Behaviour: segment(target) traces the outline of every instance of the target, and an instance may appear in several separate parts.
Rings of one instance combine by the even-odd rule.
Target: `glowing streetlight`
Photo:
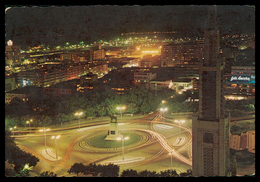
[[[121,111],[121,124],[122,122],[122,110],[125,110],[127,108],[124,106],[120,107],[117,107],[116,109]]]
[[[9,128],[11,129],[9,130],[13,132],[13,137],[14,135],[14,133],[13,128]]]
[[[172,156],[174,149],[168,154],[171,156],[171,169],[172,167]]]
[[[122,140],[122,150],[123,160],[124,162],[124,140],[128,140],[130,138],[128,137],[123,138],[123,135],[122,137],[118,137],[117,140]]]
[[[80,116],[84,113],[82,112],[79,112],[75,113],[75,116],[78,116],[79,125],[79,131],[80,129],[80,119],[79,115]]]
[[[161,113],[162,111],[163,123],[164,121],[164,113],[169,109],[167,108],[160,108]]]
[[[57,150],[57,143],[56,139],[59,139],[60,137],[60,135],[55,136],[57,137],[53,136],[52,135],[51,139],[55,139],[55,143],[56,153],[56,159],[58,159]]]
[[[184,123],[186,121],[184,120],[174,120],[174,122],[179,123],[179,136],[180,134],[180,123]]]
[[[46,128],[38,130],[41,132],[44,132],[45,144],[45,151],[46,149],[46,131],[50,131],[50,129],[44,129]]]
[[[34,120],[30,119],[30,121],[26,121],[26,124],[29,124],[30,132],[31,135],[31,130],[30,123]]]

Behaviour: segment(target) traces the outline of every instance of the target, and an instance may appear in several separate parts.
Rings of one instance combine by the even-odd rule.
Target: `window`
[[[211,133],[204,133],[203,136],[203,142],[206,143],[213,143],[213,134]]]

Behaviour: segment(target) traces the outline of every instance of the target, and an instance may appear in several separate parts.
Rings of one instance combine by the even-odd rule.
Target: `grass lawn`
[[[106,148],[115,148],[119,147],[118,148],[122,147],[122,143],[120,139],[119,141],[103,140],[105,139],[107,135],[105,134],[103,135],[101,135],[96,137],[91,140],[90,141],[90,145],[95,146],[93,147]],[[128,145],[133,143],[137,141],[139,137],[138,136],[138,135],[130,133],[122,133],[124,137],[128,136],[129,138],[129,139],[124,141],[124,145]]]

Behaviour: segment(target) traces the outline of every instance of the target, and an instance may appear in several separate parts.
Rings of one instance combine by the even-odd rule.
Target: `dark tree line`
[[[115,108],[118,106],[123,105],[127,108],[122,112],[131,114],[136,113],[147,113],[157,110],[161,101],[161,100],[169,98],[173,91],[167,90],[160,92],[155,96],[150,92],[142,87],[128,90],[122,95],[118,95],[112,90],[90,91],[86,93],[80,93],[69,96],[57,97],[59,96],[51,97],[47,97],[42,94],[37,94],[25,102],[18,98],[14,98],[10,103],[5,105],[6,122],[6,128],[14,126],[22,127],[29,126],[25,124],[29,119],[33,119],[32,126],[46,126],[55,124],[59,124],[76,119],[77,119],[74,114],[79,111],[83,111],[84,115],[80,118],[87,118],[107,116],[120,113],[121,112]]]
[[[127,169],[122,171],[121,175],[119,175],[120,166],[112,164],[103,165],[99,164],[91,163],[89,165],[85,165],[82,163],[74,163],[68,171],[69,174],[73,173],[77,176],[80,174],[85,175],[89,175],[93,177],[188,177],[192,175],[192,171],[190,169],[185,172],[179,173],[179,174],[174,170],[170,170],[160,171],[158,174],[156,171],[144,170],[139,172],[135,170],[131,169]]]

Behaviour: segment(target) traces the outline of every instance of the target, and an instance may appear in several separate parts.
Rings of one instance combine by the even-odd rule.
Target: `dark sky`
[[[94,40],[116,35],[125,32],[163,31],[178,30],[185,33],[191,34],[195,32],[203,30],[208,6],[183,6],[179,5],[151,6],[143,6],[139,5],[133,6],[65,6],[59,7],[55,6],[49,7],[12,7],[6,11],[6,39],[11,39],[19,43],[30,44],[35,44],[47,41],[58,42],[62,40],[76,39],[93,41]],[[217,6],[219,22],[222,30],[226,31],[230,29],[239,33],[253,33],[255,28],[255,10],[253,6]]]

